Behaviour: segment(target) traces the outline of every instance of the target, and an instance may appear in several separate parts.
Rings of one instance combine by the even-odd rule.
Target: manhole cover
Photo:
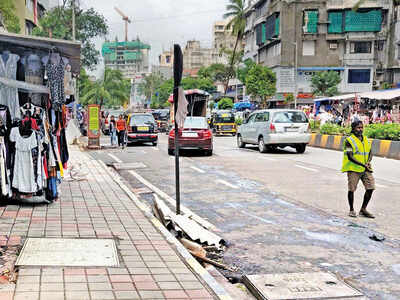
[[[345,283],[340,281],[333,275],[329,273],[317,272],[312,273],[297,273],[275,274],[253,275],[246,275],[242,278],[245,284],[257,299],[277,300],[312,299],[339,299],[351,297],[354,298],[363,296],[360,292]]]
[[[113,165],[116,170],[124,170],[137,169],[146,168],[146,165],[142,163],[114,163]]]
[[[118,266],[119,262],[117,254],[116,247],[114,240],[106,239],[74,239],[40,238],[27,238],[20,255],[17,260],[16,265],[39,266]]]

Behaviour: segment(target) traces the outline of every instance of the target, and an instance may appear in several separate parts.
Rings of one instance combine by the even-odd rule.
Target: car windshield
[[[145,124],[150,124],[154,123],[154,118],[150,115],[132,115],[130,119],[130,126],[140,125]]]
[[[235,118],[233,114],[228,112],[226,113],[216,114],[215,119],[215,123],[231,123],[235,122]]]
[[[279,112],[275,113],[273,121],[275,123],[307,123],[308,121],[304,113],[303,112],[293,111],[282,111],[284,112]]]
[[[184,125],[184,129],[206,129],[208,128],[208,124],[207,123],[206,118],[202,117],[187,117],[185,120]]]

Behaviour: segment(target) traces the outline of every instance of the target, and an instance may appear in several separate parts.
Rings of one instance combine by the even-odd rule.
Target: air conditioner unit
[[[375,87],[379,87],[381,85],[381,81],[377,80],[374,80],[373,83],[374,88]]]
[[[330,43],[329,45],[329,49],[337,49],[338,47],[338,43]]]

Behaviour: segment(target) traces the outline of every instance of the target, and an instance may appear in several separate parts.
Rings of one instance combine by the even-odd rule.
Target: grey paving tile
[[[108,282],[89,282],[89,289],[92,291],[100,291],[111,290],[112,288],[110,283]]]
[[[32,292],[39,291],[39,287],[40,287],[38,283],[20,283],[18,282],[16,286],[16,291],[19,292]]]
[[[115,292],[116,299],[121,300],[119,299],[123,299],[130,300],[139,299],[139,295],[134,291],[119,291]]]
[[[83,300],[90,300],[89,292],[87,291],[66,291],[66,300],[78,300],[76,299]]]
[[[38,300],[39,298],[39,292],[16,292],[14,296],[14,300]]]
[[[115,299],[114,295],[112,291],[91,291],[90,294],[92,300],[108,300]]]
[[[164,297],[161,291],[139,291],[140,296],[144,299],[164,299]]]
[[[88,278],[88,282],[108,282],[109,280],[108,276],[102,275],[88,275],[87,278]]]
[[[64,292],[41,292],[40,295],[40,300],[63,300],[65,299],[64,294]]]
[[[174,281],[166,282],[162,281],[164,282],[158,282],[158,284],[162,291],[163,290],[177,290],[182,289],[181,285],[178,282]]]
[[[87,291],[88,289],[88,285],[84,282],[85,283],[71,282],[66,282],[65,285],[65,290],[70,291]]]
[[[199,289],[203,288],[203,285],[198,281],[184,281],[180,282],[180,283],[184,289],[188,290],[191,289]]]
[[[62,283],[41,283],[41,291],[63,291],[64,289],[64,284]]]

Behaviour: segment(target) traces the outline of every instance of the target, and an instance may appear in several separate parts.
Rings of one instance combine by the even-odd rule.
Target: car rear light
[[[212,137],[212,132],[209,130],[207,130],[203,132],[203,137],[207,139]]]
[[[174,129],[172,129],[169,134],[169,137],[174,138],[175,136],[175,134]]]
[[[272,122],[270,125],[270,129],[271,133],[276,133],[276,129],[274,124]]]

